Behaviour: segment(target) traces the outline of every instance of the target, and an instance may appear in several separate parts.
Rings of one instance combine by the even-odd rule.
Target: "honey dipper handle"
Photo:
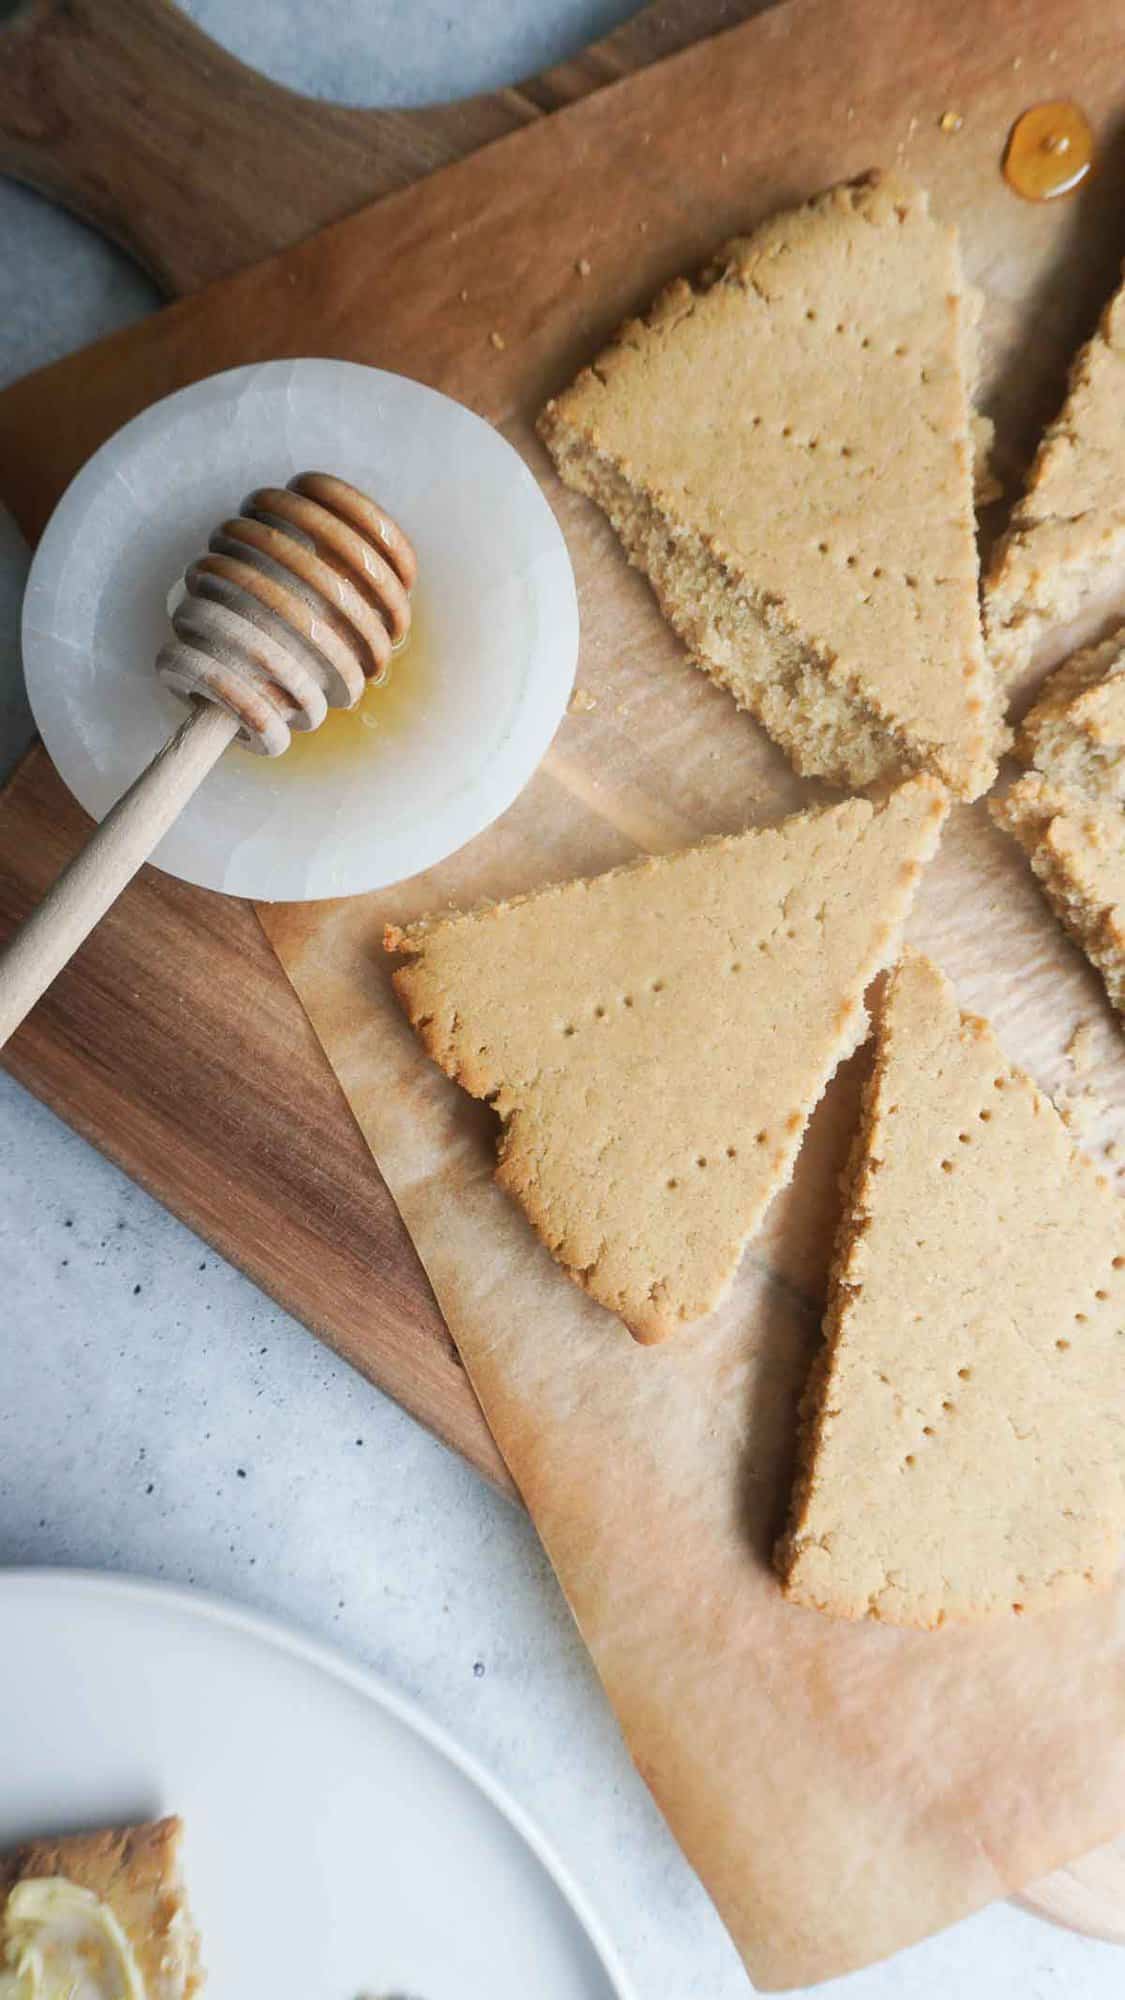
[[[0,1046],[1,1048],[148,857],[238,731],[238,720],[224,709],[201,701],[146,769],[111,809],[87,843],[61,874],[0,955]]]

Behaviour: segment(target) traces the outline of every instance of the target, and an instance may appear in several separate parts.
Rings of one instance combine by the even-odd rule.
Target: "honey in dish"
[[[1017,121],[1010,134],[1004,158],[1004,175],[1017,194],[1031,201],[1048,201],[1073,192],[1086,178],[1093,164],[1094,140],[1092,129],[1080,107],[1068,100],[1053,100],[1030,107]]]
[[[409,634],[392,656],[388,678],[379,685],[370,681],[353,709],[330,708],[324,721],[315,731],[294,732],[289,749],[279,758],[248,756],[248,763],[269,776],[288,769],[297,773],[352,769],[359,763],[371,764],[390,752],[428,705],[436,683],[435,660],[427,639],[428,628],[424,601],[416,589],[412,601],[412,619]]]

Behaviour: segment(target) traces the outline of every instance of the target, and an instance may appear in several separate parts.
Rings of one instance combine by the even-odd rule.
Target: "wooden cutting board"
[[[249,905],[219,899],[147,869],[3,1055],[10,1072],[218,1250],[503,1489],[512,1490],[413,1248],[330,1069]],[[679,0],[646,8],[609,39],[520,88],[415,112],[327,106],[274,85],[236,61],[163,0],[39,0],[0,24],[0,167],[76,211],[130,250],[170,295],[183,294],[302,238],[356,208],[700,38],[757,12],[768,0]],[[83,838],[88,824],[36,746],[0,800],[0,926],[5,932],[37,898]]]
[[[264,946],[231,906],[147,876],[12,1048],[14,1069],[371,1374],[487,1466],[488,1444],[399,1225],[306,1031],[266,992]],[[619,190],[654,132],[668,131],[691,99],[693,152],[642,174],[649,241],[623,193],[602,234],[608,256],[563,342],[550,330],[559,297],[529,264],[518,315],[526,340],[486,378],[479,309],[470,332],[440,313],[445,293],[433,274],[382,350],[368,312],[338,312],[329,336],[311,343],[319,249],[310,250],[159,327],[128,334],[0,399],[3,489],[31,532],[41,524],[62,480],[108,427],[191,371],[198,328],[210,325],[208,361],[241,359],[267,319],[291,353],[297,342],[416,368],[500,417],[543,392],[667,271],[697,258],[706,241],[754,213],[753,183],[737,176],[738,158],[752,159],[753,107],[801,46],[821,81],[817,120],[793,134],[793,190],[867,161],[850,156],[846,93],[818,56],[836,25],[831,9],[800,5],[739,31],[737,66],[729,51],[657,75],[597,116],[585,116],[519,162],[502,149],[482,156],[468,183],[448,175],[372,217],[368,248],[399,269],[425,245],[486,222],[491,233],[456,253],[480,261],[526,168],[544,205],[557,200],[559,233],[570,262],[602,219],[566,206],[575,181],[597,184],[599,161],[612,160]],[[1064,17],[1044,0],[1021,9],[1014,62],[1026,63],[1027,82],[998,93],[993,39],[1013,34],[999,0],[933,25],[933,70],[918,61],[903,94],[900,149],[908,157],[924,103],[929,147],[941,108],[994,119],[1001,97],[1046,95],[1054,33],[1065,50],[1058,84],[1084,96],[1108,128],[1121,31],[1090,5]],[[1063,360],[1107,286],[1122,246],[1112,173],[1085,200],[1081,235],[1067,215],[1026,221],[1067,255],[1067,289],[1045,294],[1039,339],[1011,326],[1007,439],[1018,453],[1057,394]],[[34,755],[0,811],[6,921],[32,899],[75,841],[80,820]],[[1110,1865],[1100,1893],[1080,1908],[1066,1880],[1051,1889],[1056,1912],[1109,1933],[1120,1925],[1120,1873]],[[843,7],[849,44],[868,36],[868,69],[879,69],[880,11],[864,0]],[[736,170],[719,194],[707,180],[728,162],[700,107],[725,84],[724,117]],[[969,141],[962,201],[997,200],[978,141]],[[260,1050],[266,1035],[276,1038],[252,1099],[238,1097],[241,1048]],[[198,1034],[181,1027],[196,1001],[210,1009]],[[636,231],[625,256],[620,208]],[[884,67],[879,88],[894,95],[898,77]],[[214,995],[224,982],[238,997],[234,1009]],[[192,954],[213,953],[197,982]],[[210,1062],[216,1089],[199,1087]],[[350,1259],[338,1248],[350,1229]]]

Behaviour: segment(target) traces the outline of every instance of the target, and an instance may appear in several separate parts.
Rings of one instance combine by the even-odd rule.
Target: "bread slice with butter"
[[[23,2000],[26,1993],[52,2000],[80,1991],[109,2000],[188,2000],[203,1987],[198,1938],[189,1912],[180,1872],[181,1821],[173,1816],[159,1821],[59,1838],[34,1840],[0,1858],[0,2000]],[[28,1967],[37,1961],[43,1975],[32,1985]]]

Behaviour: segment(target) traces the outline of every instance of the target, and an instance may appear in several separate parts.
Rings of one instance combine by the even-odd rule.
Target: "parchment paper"
[[[209,370],[268,354],[329,353],[405,369],[465,398],[502,425],[547,485],[576,559],[583,619],[581,679],[597,706],[567,720],[539,777],[501,824],[433,875],[376,899],[260,912],[416,1241],[497,1440],[528,1503],[637,1761],[761,1987],[806,1983],[865,1963],[1080,1854],[1125,1825],[1125,1610],[1121,1593],[1044,1618],[928,1635],[838,1625],[784,1604],[766,1558],[786,1503],[796,1400],[815,1340],[858,1064],[832,1089],[726,1309],[698,1330],[647,1350],[569,1284],[492,1181],[492,1119],[426,1064],[392,1001],[379,943],[383,921],[499,895],[777,815],[813,795],[725,696],[689,668],[595,510],[559,490],[530,431],[535,409],[670,272],[701,262],[724,235],[846,173],[898,161],[929,185],[938,211],[961,222],[969,272],[986,291],[986,395],[1009,467],[1059,396],[1065,353],[1089,328],[1125,249],[1118,176],[1125,23],[1099,0],[901,4],[803,0],[553,119],[6,394],[0,424],[19,519],[33,533],[74,465],[134,408]],[[956,813],[920,896],[911,933],[958,982],[964,1003],[991,1015],[1008,1052],[1048,1087],[1098,1093],[1092,1146],[1125,1131],[1125,1060],[1096,979],[1061,938],[1020,858],[975,808]],[[1007,126],[1028,101],[1076,91],[1098,129],[1104,170],[1081,201],[1041,211],[1015,201],[997,172]],[[1079,1081],[1062,1052],[1081,1018],[1095,1022],[1095,1069]]]
[[[567,1281],[492,1179],[494,1120],[424,1061],[392,998],[379,941],[383,922],[503,894],[776,815],[811,797],[756,728],[687,665],[597,512],[560,488],[530,432],[531,401],[504,428],[543,479],[576,560],[583,614],[581,682],[597,706],[567,719],[539,778],[497,828],[429,877],[364,902],[260,911],[410,1229],[495,1436],[534,1518],[636,1760],[761,1988],[809,1983],[864,1964],[1075,1857],[1125,1824],[1125,1593],[1038,1619],[928,1635],[833,1623],[784,1603],[767,1558],[787,1502],[797,1399],[816,1340],[842,1164],[864,1059],[853,1060],[816,1115],[791,1190],[779,1200],[727,1306],[707,1325],[648,1350]],[[1021,861],[976,808],[957,811],[919,899],[910,933],[958,980],[964,1003],[992,1014],[1006,1047],[1050,1088],[1097,1094],[1096,1147],[1113,1138],[1125,1109],[1125,1061],[1097,982],[1060,937]],[[986,331],[1000,416],[1011,385],[998,357],[1014,344],[1011,264],[996,235],[974,251],[970,217],[968,248],[978,279],[996,279]],[[1079,1018],[1096,1022],[1096,1071],[1079,1083],[1062,1052]]]

